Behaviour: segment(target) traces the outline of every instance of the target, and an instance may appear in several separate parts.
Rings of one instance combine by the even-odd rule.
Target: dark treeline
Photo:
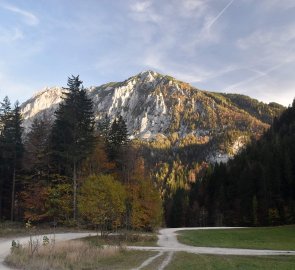
[[[24,151],[24,147],[22,141],[22,133],[23,131],[21,125],[22,119],[21,121],[20,108],[18,102],[17,102],[12,110],[11,104],[8,98],[6,96],[1,104],[0,111],[0,158],[0,217],[4,216],[10,219],[13,219],[14,213],[14,208],[12,203],[15,199],[17,188],[17,182],[16,184],[17,176],[21,170],[21,164]]]
[[[183,189],[177,190],[172,201],[172,212],[167,220],[169,226],[219,226],[223,225],[234,226],[240,225],[245,226],[253,226],[287,224],[295,223],[295,100],[292,106],[285,111],[278,120],[275,118],[271,127],[258,141],[254,141],[245,148],[241,153],[236,156],[226,164],[221,163],[207,169],[204,176],[198,181],[192,185],[190,192]]]
[[[111,229],[121,227],[127,228],[151,230],[161,224],[161,202],[159,193],[147,174],[140,146],[133,143],[128,140],[127,128],[123,117],[119,115],[111,121],[107,116],[95,124],[92,100],[88,98],[87,94],[79,78],[72,76],[68,81],[68,85],[63,94],[63,101],[56,111],[54,121],[50,120],[46,115],[35,119],[24,135],[18,102],[12,110],[8,97],[1,103],[0,124],[0,219],[14,221],[51,222],[65,224],[85,224],[106,229]]]

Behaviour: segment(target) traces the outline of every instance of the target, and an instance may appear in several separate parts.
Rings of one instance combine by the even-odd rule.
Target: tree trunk
[[[76,222],[77,214],[77,177],[76,166],[76,162],[74,162],[73,167],[73,218]]]
[[[14,208],[15,192],[15,187],[16,175],[16,171],[14,166],[13,172],[12,187],[11,202],[11,216],[10,218],[12,222],[14,218]]]

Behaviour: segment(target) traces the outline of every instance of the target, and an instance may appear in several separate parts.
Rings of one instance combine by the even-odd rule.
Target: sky
[[[221,92],[245,94],[265,102],[277,102],[287,106],[292,103],[295,93],[295,0],[37,0],[0,0],[0,99],[7,95],[13,101],[18,100],[22,102],[29,98],[36,92],[51,86],[66,86],[68,76],[79,74],[85,87],[96,86],[112,81],[122,81],[145,70],[152,70],[175,77],[177,79],[187,82],[200,89]]]

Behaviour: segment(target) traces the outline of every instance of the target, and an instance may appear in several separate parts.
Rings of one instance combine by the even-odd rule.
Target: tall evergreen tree
[[[11,108],[11,104],[9,98],[6,96],[1,103],[0,112],[0,168],[0,218],[6,217],[7,219],[8,215],[5,210],[10,208],[9,207],[9,198],[6,196],[10,193],[8,192],[7,191],[8,185],[7,185],[9,174],[9,166],[7,156],[8,155],[6,139],[7,135],[7,130],[8,122],[11,121],[12,113]]]
[[[22,165],[22,159],[24,151],[24,148],[22,140],[23,127],[22,126],[22,117],[20,111],[20,107],[18,101],[17,101],[14,108],[12,118],[12,127],[13,131],[12,136],[13,141],[12,144],[12,152],[13,156],[12,161],[13,171],[12,182],[11,203],[11,213],[10,218],[12,222],[14,219],[14,209],[15,205],[14,204],[15,200],[16,188],[16,176],[17,172],[21,169]]]
[[[110,117],[106,114],[102,119],[101,118],[97,125],[97,130],[100,136],[106,141],[107,141],[109,134],[111,125],[111,121]]]
[[[115,118],[111,125],[107,142],[107,148],[109,159],[113,161],[114,160],[118,160],[123,149],[127,144],[129,140],[128,139],[128,133],[127,126],[125,121],[121,115],[119,115],[119,116]]]
[[[22,118],[20,112],[20,107],[17,101],[13,110],[11,110],[10,105],[10,100],[6,97],[2,103],[1,114],[1,125],[2,127],[0,139],[1,159],[1,174],[2,178],[1,189],[1,193],[5,192],[5,196],[1,196],[1,199],[4,200],[4,205],[2,200],[2,207],[5,207],[6,210],[5,217],[8,218],[7,208],[8,210],[10,207],[10,219],[13,220],[14,218],[14,206],[16,190],[16,177],[17,173],[21,168],[22,159],[24,148],[23,149],[22,136],[23,129],[22,126]]]
[[[26,161],[25,165],[26,169],[30,171],[34,175],[39,177],[45,175],[43,174],[48,174],[49,168],[49,153],[48,155],[49,147],[49,137],[51,126],[50,120],[45,116],[42,118],[35,118],[25,139],[25,157]]]
[[[77,168],[82,160],[86,158],[89,155],[93,148],[94,142],[94,122],[93,103],[91,99],[87,97],[87,93],[83,87],[79,77],[72,76],[71,78],[68,78],[68,87],[64,93],[64,100],[60,105],[58,109],[55,113],[56,120],[54,121],[51,135],[52,155],[53,162],[58,168],[61,173],[72,176],[73,184],[73,216],[76,220],[77,208]]]

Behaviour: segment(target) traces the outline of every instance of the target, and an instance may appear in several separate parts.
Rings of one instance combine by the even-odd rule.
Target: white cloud
[[[266,8],[264,9],[269,9],[273,8],[276,9],[278,8],[283,9],[287,9],[294,8],[295,6],[295,1],[293,0],[260,0],[262,5]]]
[[[0,27],[0,43],[5,43],[9,44],[10,43],[18,40],[22,40],[24,37],[24,36],[21,30],[17,28],[10,29],[6,29],[2,27]]]
[[[237,45],[239,48],[244,50],[256,48],[264,48],[262,49],[269,48],[280,47],[284,46],[288,43],[290,42],[294,42],[295,36],[295,27],[294,23],[289,25],[285,25],[282,27],[270,30],[258,30],[250,34],[249,36],[242,38],[237,41]]]
[[[2,8],[3,8],[14,13],[21,15],[27,24],[34,26],[39,24],[39,20],[37,16],[36,16],[32,13],[26,10],[21,9],[15,6],[8,4],[1,4]]]
[[[133,10],[135,12],[143,12],[147,11],[147,9],[151,6],[152,2],[150,1],[139,1],[141,2],[136,2],[131,5],[131,10]]]
[[[133,1],[130,6],[131,14],[130,14],[133,19],[140,22],[151,22],[158,23],[161,21],[162,17],[153,6],[153,2],[150,0],[141,1],[135,0],[137,1]]]
[[[183,0],[182,2],[185,9],[190,10],[200,9],[205,7],[207,5],[205,1],[201,0]]]
[[[160,48],[155,47],[148,50],[142,58],[141,60],[145,66],[149,68],[161,72],[159,73],[167,74],[173,76],[177,79],[187,82],[191,84],[203,83],[222,76],[232,71],[239,69],[239,68],[233,65],[226,65],[221,69],[209,69],[201,65],[197,65],[193,62],[189,62],[184,65],[176,62],[165,54]]]

